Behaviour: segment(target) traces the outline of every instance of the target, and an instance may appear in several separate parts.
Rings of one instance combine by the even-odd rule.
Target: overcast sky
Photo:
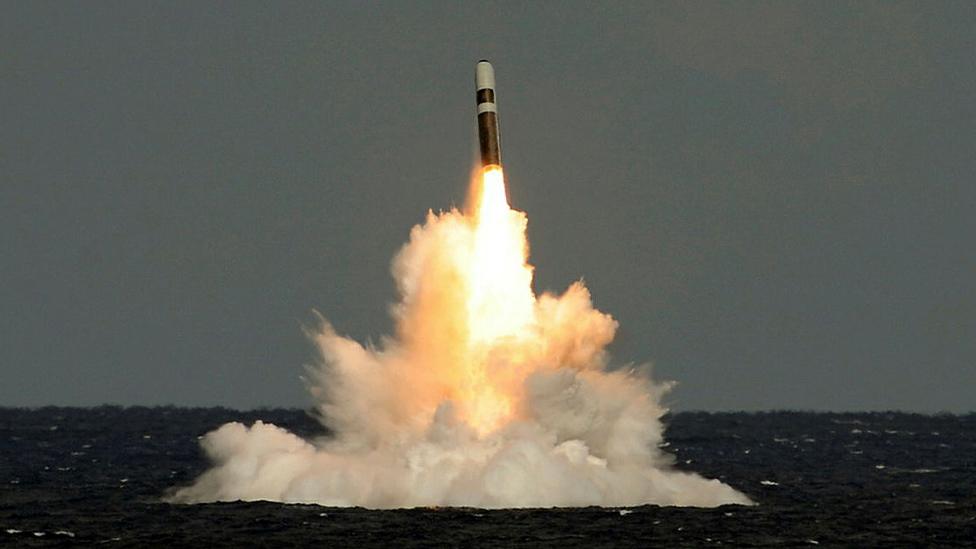
[[[391,328],[389,260],[427,211],[462,203],[475,157],[474,64],[483,57],[495,62],[505,165],[513,206],[527,212],[537,290],[557,290],[584,277],[598,307],[621,321],[614,363],[654,362],[656,377],[680,382],[667,401],[677,409],[882,409],[971,411],[976,405],[976,3],[552,3],[135,3],[5,2],[0,14],[0,405],[158,404],[251,406],[309,404],[299,377],[313,352],[301,329],[318,309],[344,334],[374,342]]]

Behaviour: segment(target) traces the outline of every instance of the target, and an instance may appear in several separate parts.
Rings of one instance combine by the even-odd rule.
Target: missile
[[[495,80],[493,66],[486,60],[482,60],[477,63],[476,70],[476,90],[478,127],[481,161],[482,168],[501,165],[498,120],[495,98]]]

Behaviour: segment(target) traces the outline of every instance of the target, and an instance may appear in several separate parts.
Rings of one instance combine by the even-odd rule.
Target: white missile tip
[[[483,60],[478,62],[476,69],[476,89],[478,90],[488,88],[494,89],[495,85],[494,70],[492,66],[488,61]]]

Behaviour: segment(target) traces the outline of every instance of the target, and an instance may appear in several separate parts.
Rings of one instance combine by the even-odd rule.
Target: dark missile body
[[[495,83],[493,66],[487,61],[483,60],[476,65],[476,95],[478,110],[478,127],[481,161],[482,168],[494,165],[501,166],[500,143],[497,110],[495,99]]]

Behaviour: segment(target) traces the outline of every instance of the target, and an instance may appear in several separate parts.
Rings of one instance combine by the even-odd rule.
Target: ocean
[[[887,412],[867,413],[770,412],[766,413],[677,413],[667,417],[666,450],[675,456],[675,467],[721,480],[751,496],[757,506],[729,505],[711,509],[667,507],[518,509],[428,508],[385,511],[265,502],[174,505],[161,501],[171,488],[187,485],[209,465],[198,445],[198,437],[226,422],[264,420],[306,437],[324,434],[318,423],[302,410],[274,409],[239,411],[221,408],[131,407],[103,406],[92,408],[0,408],[0,547],[69,546],[149,547],[154,546],[234,547],[249,546],[397,547],[550,546],[568,547],[835,546],[976,546],[976,415],[923,415]]]

